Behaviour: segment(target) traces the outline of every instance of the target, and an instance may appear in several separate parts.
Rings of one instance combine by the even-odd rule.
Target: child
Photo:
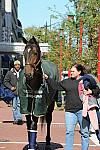
[[[87,117],[87,113],[88,113],[90,120],[91,123],[96,133],[97,138],[98,138],[100,144],[100,132],[98,120],[97,113],[97,109],[99,109],[98,102],[97,104],[97,100],[96,98],[99,93],[94,93],[93,90],[94,89],[98,88],[97,84],[94,78],[89,74],[85,74],[82,78],[82,79],[79,83],[79,88],[78,86],[79,90],[79,93],[80,97],[83,102],[83,117]],[[88,95],[86,95],[84,94],[84,90],[89,90],[89,88],[92,92],[92,93]]]

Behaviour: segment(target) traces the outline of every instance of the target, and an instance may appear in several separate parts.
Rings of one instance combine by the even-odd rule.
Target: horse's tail
[[[46,122],[46,116],[44,115],[45,116],[41,116],[40,119],[41,126],[41,130],[43,130],[44,127]]]

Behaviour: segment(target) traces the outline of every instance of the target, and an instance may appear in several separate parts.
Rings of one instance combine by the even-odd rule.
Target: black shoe
[[[17,125],[23,125],[23,121],[22,120],[18,120],[17,123]]]

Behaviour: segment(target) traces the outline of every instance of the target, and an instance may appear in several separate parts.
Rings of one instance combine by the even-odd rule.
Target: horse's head
[[[28,77],[33,77],[33,75],[37,69],[38,66],[40,62],[41,57],[41,53],[40,49],[39,44],[36,40],[34,36],[28,41],[24,38],[24,40],[23,40],[26,45],[23,53],[24,54],[25,62],[25,75]]]

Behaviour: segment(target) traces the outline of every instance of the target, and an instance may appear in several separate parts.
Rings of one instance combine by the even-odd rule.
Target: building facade
[[[21,38],[18,36],[22,34],[22,30],[18,30],[22,28],[20,21],[18,19],[18,0],[0,0],[0,42],[19,42],[19,38]],[[20,32],[21,34],[18,33]]]

